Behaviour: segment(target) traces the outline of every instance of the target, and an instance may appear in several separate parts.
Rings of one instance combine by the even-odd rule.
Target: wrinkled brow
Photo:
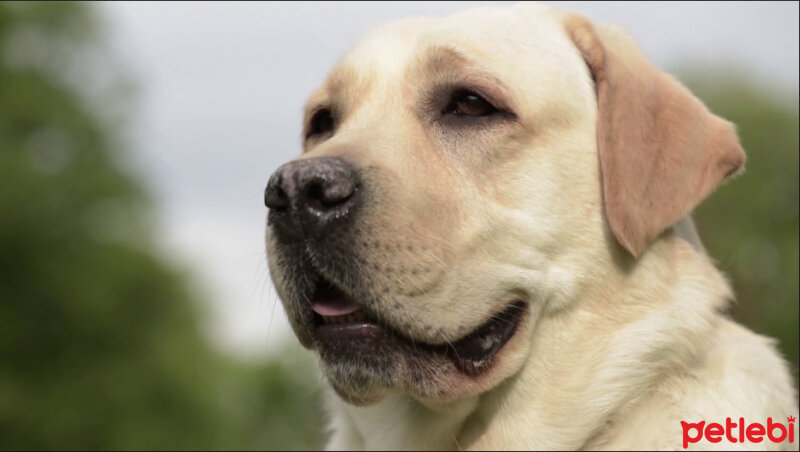
[[[466,87],[475,89],[494,103],[501,107],[512,109],[514,104],[508,95],[508,89],[500,79],[491,73],[478,62],[470,58],[460,51],[450,46],[436,45],[428,48],[420,53],[416,60],[410,65],[406,75],[406,86],[413,90],[418,90],[421,83],[435,86],[462,85]]]
[[[464,55],[453,47],[441,45],[434,45],[420,52],[407,71],[406,76],[410,81],[417,81],[432,77],[444,70],[459,70],[478,66]]]

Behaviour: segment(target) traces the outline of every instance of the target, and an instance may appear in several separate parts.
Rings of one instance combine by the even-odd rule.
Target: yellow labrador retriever
[[[275,171],[264,194],[268,208],[267,245],[271,275],[300,343],[316,352],[329,388],[330,449],[573,449],[797,448],[795,395],[788,369],[770,341],[737,325],[723,313],[733,297],[726,280],[703,251],[687,214],[725,179],[741,169],[745,159],[733,125],[714,115],[680,84],[651,65],[625,33],[549,7],[522,4],[509,9],[479,9],[449,17],[397,21],[370,34],[348,52],[306,105],[302,155]],[[749,432],[754,422],[774,436]]]

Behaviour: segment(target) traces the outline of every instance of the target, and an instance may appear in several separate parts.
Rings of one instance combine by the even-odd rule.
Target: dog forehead
[[[559,19],[560,11],[550,6],[531,3],[523,3],[510,8],[486,7],[471,9],[447,17],[425,17],[402,19],[386,23],[365,35],[343,56],[334,72],[356,68],[362,71],[369,68],[370,72],[384,80],[400,79],[410,66],[420,62],[420,57],[427,54],[426,50],[436,47],[444,47],[453,49],[488,65],[518,63],[518,52],[523,49],[530,58],[547,57],[536,53],[545,48],[551,49],[568,44]]]
[[[379,72],[384,76],[400,75],[419,50],[420,40],[435,24],[437,20],[432,18],[411,18],[393,21],[376,28],[361,38],[341,59],[338,67],[346,67],[369,68]]]

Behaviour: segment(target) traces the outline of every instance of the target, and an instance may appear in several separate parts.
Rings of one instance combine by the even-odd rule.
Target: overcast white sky
[[[300,111],[306,96],[319,84],[338,57],[361,34],[386,20],[415,15],[445,15],[471,6],[469,2],[226,3],[114,2],[96,4],[109,22],[113,46],[140,86],[138,106],[130,131],[136,155],[159,202],[162,241],[194,271],[211,304],[210,330],[215,342],[227,350],[246,355],[265,355],[289,338],[289,327],[267,275],[263,245],[265,214],[261,193],[272,170],[299,153]],[[584,14],[597,21],[618,23],[632,33],[655,64],[667,70],[698,62],[711,69],[737,66],[765,87],[793,92],[795,104],[798,84],[798,3],[682,2],[653,3],[621,2],[546,2]]]

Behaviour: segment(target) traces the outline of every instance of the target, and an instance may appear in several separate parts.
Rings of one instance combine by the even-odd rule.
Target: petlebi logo
[[[771,417],[767,418],[766,425],[758,422],[747,423],[741,416],[736,423],[730,417],[726,418],[724,425],[719,423],[707,423],[703,421],[692,423],[681,421],[683,436],[683,449],[687,448],[689,444],[698,442],[703,438],[712,443],[718,443],[722,441],[727,441],[731,443],[760,443],[764,441],[770,441],[774,443],[780,443],[784,442],[795,443],[795,416],[788,416],[786,424],[775,421]]]

